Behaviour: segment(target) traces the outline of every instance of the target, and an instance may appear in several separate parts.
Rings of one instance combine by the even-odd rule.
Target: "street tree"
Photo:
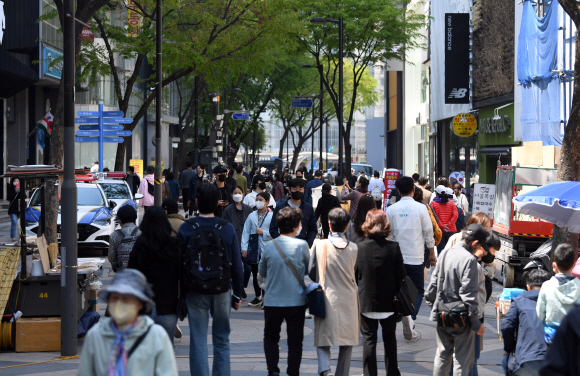
[[[561,156],[560,163],[558,167],[558,176],[560,181],[580,181],[580,150],[577,145],[580,145],[580,81],[576,78],[580,77],[580,39],[576,37],[575,48],[574,85],[572,103],[569,120],[566,126],[561,148]],[[568,243],[572,245],[578,250],[578,234],[569,232],[567,227],[563,228],[555,226],[554,235],[554,247],[561,243]],[[580,29],[580,4],[575,0],[559,0],[560,5],[569,16],[574,23],[577,29]]]
[[[353,82],[351,89],[343,91],[344,114],[342,128],[345,151],[346,172],[350,173],[351,154],[352,148],[350,136],[356,110],[357,94],[360,89],[361,80],[368,67],[380,65],[385,66],[389,60],[403,60],[409,50],[422,47],[419,43],[421,39],[420,31],[426,24],[426,17],[406,10],[406,0],[369,0],[365,1],[355,0],[296,0],[302,10],[301,15],[306,20],[318,17],[336,20],[342,17],[344,21],[344,41],[343,56],[351,62],[350,67],[344,67],[346,85],[346,72],[350,71]],[[308,26],[309,33],[301,40],[315,58],[318,65],[323,65],[325,69],[319,72],[326,89],[330,94],[332,104],[338,112],[339,104],[338,70],[339,66],[338,52],[338,26],[327,22],[326,24],[312,24]]]

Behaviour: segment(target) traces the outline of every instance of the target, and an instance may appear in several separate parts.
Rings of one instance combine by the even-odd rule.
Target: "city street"
[[[231,314],[231,363],[232,375],[239,376],[246,375],[267,376],[263,345],[263,311],[256,307],[250,307],[246,304],[254,297],[251,280],[249,286],[246,290],[248,297],[244,301],[240,310]],[[399,367],[403,376],[422,375],[431,375],[433,371],[433,362],[436,346],[436,324],[428,319],[429,307],[424,302],[415,325],[420,336],[418,340],[408,341],[403,338],[402,325],[398,325],[397,332]],[[0,374],[4,376],[15,375],[76,375],[78,369],[79,359],[61,360],[59,352],[20,353],[0,353]],[[495,318],[494,299],[501,291],[501,287],[494,283],[494,292],[486,308],[486,329],[483,348],[479,362],[479,375],[502,375],[501,362],[503,352],[503,343],[499,341],[495,333],[496,322]],[[313,344],[313,331],[314,323],[312,319],[306,319],[304,347],[301,374],[311,376],[317,375],[317,363],[316,350]],[[189,375],[189,329],[187,319],[179,324],[184,334],[183,338],[175,340],[175,352],[179,375]],[[362,375],[362,338],[361,345],[353,349],[350,375]],[[283,329],[281,336],[281,370],[285,375],[286,350],[286,336]],[[108,260],[100,278],[104,286],[110,284],[113,275],[110,271]],[[384,348],[380,344],[377,348],[379,362],[379,375],[385,375],[383,352]],[[0,226],[0,243],[9,240],[9,224]],[[338,354],[338,348],[332,348],[333,365],[336,365],[336,358]],[[105,306],[100,304],[100,314],[104,316]],[[79,340],[79,355],[82,348],[82,340]],[[379,330],[379,342],[383,341]],[[208,344],[211,344],[211,336],[208,336]],[[212,359],[210,345],[210,368]]]

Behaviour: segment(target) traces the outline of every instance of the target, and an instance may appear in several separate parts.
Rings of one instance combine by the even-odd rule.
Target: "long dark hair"
[[[365,223],[367,214],[371,209],[375,209],[376,205],[375,201],[373,197],[369,195],[363,195],[359,200],[356,212],[353,219],[354,229],[356,233],[360,236],[365,236],[361,228],[364,223]]]
[[[173,243],[171,236],[172,228],[170,223],[167,218],[165,211],[160,207],[150,207],[145,213],[139,227],[141,231],[140,239],[141,238],[146,241],[147,247],[155,253],[153,255],[161,259],[171,256],[176,250],[172,245]]]

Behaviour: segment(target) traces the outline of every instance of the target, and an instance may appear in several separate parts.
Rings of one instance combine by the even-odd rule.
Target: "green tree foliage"
[[[343,56],[351,62],[351,66],[344,68],[345,78],[344,98],[345,114],[342,126],[345,151],[346,172],[350,171],[351,152],[350,135],[357,104],[358,91],[361,90],[361,79],[369,66],[386,65],[388,60],[403,60],[410,49],[419,48],[420,29],[425,26],[426,19],[424,15],[411,13],[406,10],[405,1],[399,0],[296,0],[297,7],[302,10],[301,15],[302,19],[308,21],[314,17],[320,17],[336,20],[342,17],[344,21],[344,41]],[[338,26],[331,23],[324,24],[309,24],[307,37],[299,38],[316,60],[316,64],[323,64],[325,69],[321,74],[326,90],[330,93],[331,101],[335,108],[339,109],[338,88]],[[348,70],[352,76],[352,89],[346,90],[346,75]]]

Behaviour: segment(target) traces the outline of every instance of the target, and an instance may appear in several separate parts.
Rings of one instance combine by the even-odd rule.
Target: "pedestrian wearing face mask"
[[[216,178],[214,183],[218,188],[219,196],[218,205],[214,214],[215,216],[220,218],[223,216],[223,212],[227,206],[234,203],[231,193],[232,191],[232,186],[226,184],[227,174],[227,168],[222,165],[217,165],[213,171]]]
[[[243,229],[243,233],[241,237],[241,248],[242,259],[245,265],[249,265],[251,274],[253,279],[253,285],[255,294],[255,298],[247,305],[251,306],[259,306],[262,302],[262,291],[259,286],[257,278],[258,270],[258,264],[267,241],[271,240],[269,229],[273,216],[269,211],[266,203],[270,201],[270,194],[266,192],[262,192],[257,195],[255,204],[257,209],[249,215]],[[244,283],[247,288],[249,281],[250,274],[246,274],[245,268]]]
[[[306,182],[304,179],[297,178],[290,180],[288,184],[290,192],[290,196],[285,199],[285,200],[278,202],[273,214],[275,219],[278,211],[283,208],[288,206],[300,209],[303,215],[300,230],[296,237],[307,241],[310,248],[311,247],[317,235],[318,228],[317,230],[316,216],[312,206],[304,201],[304,193]],[[273,239],[277,238],[280,234],[275,221],[273,220],[270,227],[270,234]]]
[[[234,205],[229,205],[225,210],[222,218],[230,222],[235,228],[240,247],[242,243],[242,235],[246,221],[249,216],[253,211],[252,207],[242,203],[243,197],[243,189],[241,186],[237,186],[232,190],[232,194]],[[251,268],[249,264],[244,263],[244,288],[248,287],[248,282],[251,272]],[[242,299],[248,298],[244,290],[242,292]]]
[[[323,232],[323,238],[327,239],[330,231],[328,217],[329,212],[333,209],[341,207],[339,199],[335,196],[331,194],[332,186],[326,182],[322,187],[321,191],[322,195],[318,202],[317,207],[315,211],[315,215],[316,219],[320,218],[321,223]]]
[[[173,347],[165,330],[146,315],[153,309],[153,291],[142,273],[134,269],[126,269],[115,275],[111,285],[99,291],[99,298],[108,303],[109,311],[112,317],[102,317],[98,323],[88,331],[84,342],[80,359],[79,374],[84,376],[111,375],[178,375]]]
[[[266,191],[266,179],[264,175],[258,174],[253,177],[252,185],[251,189],[253,190],[249,194],[244,197],[243,203],[249,206],[254,209],[256,208],[255,203],[257,195],[262,192]],[[267,206],[274,208],[276,207],[276,203],[271,195]]]
[[[441,242],[437,246],[437,251],[439,255],[443,249],[444,249],[450,237],[456,233],[457,233],[456,224],[455,224],[458,217],[458,211],[454,203],[450,200],[445,187],[441,185],[436,187],[436,196],[432,202],[431,206],[436,215],[439,220],[438,224],[443,234]]]

